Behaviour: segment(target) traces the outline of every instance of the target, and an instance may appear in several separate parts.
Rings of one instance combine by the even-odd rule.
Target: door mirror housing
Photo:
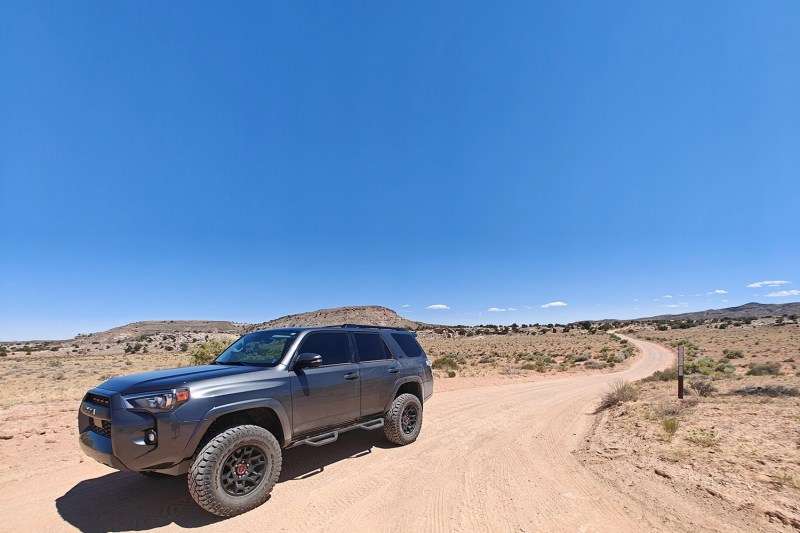
[[[321,366],[322,360],[322,356],[318,354],[310,353],[301,353],[295,361],[293,369],[296,371],[305,368],[315,368]]]

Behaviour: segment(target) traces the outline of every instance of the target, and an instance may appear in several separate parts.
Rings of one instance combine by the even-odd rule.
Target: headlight
[[[189,400],[189,389],[175,389],[170,391],[156,392],[136,395],[124,396],[125,406],[130,409],[139,409],[156,412],[170,411]]]

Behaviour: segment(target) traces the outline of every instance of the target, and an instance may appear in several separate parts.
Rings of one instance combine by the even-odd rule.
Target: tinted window
[[[322,356],[322,365],[330,365],[350,362],[350,351],[348,339],[346,333],[315,333],[308,336],[303,342],[299,353],[314,353]]]
[[[354,336],[358,354],[358,358],[360,362],[380,360],[388,359],[392,358],[391,353],[382,338],[377,334],[359,333],[355,333]]]
[[[395,341],[399,344],[406,356],[411,357],[417,357],[423,355],[423,350],[422,348],[413,336],[406,334],[391,334]]]

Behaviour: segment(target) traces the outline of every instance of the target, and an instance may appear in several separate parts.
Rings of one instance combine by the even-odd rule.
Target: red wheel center
[[[407,414],[406,413],[403,420],[405,424],[409,424],[410,420],[410,416]]]
[[[248,469],[248,465],[245,463],[239,463],[236,468],[236,472],[238,476],[242,476],[246,473]]]

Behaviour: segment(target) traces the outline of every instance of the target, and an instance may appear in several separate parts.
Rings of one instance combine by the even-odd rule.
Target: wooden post
[[[684,345],[680,345],[678,348],[678,398],[683,400],[684,396]]]

